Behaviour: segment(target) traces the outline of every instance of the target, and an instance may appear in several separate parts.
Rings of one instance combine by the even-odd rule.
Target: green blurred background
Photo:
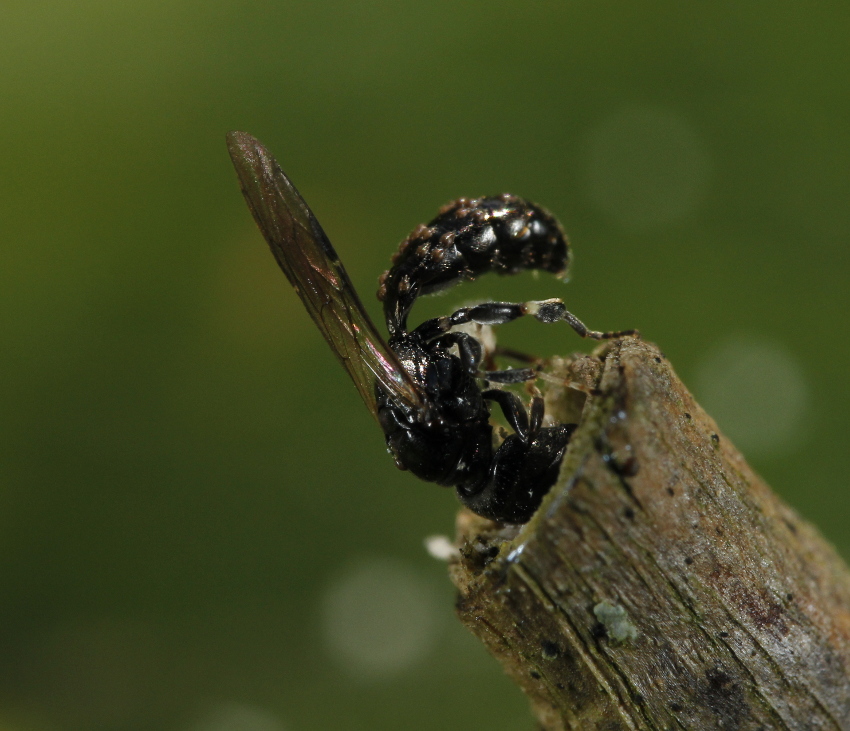
[[[571,284],[543,277],[476,282],[418,306],[416,317],[447,312],[468,298],[563,298],[594,329],[635,327],[660,344],[682,377],[775,489],[850,556],[850,501],[845,477],[848,433],[847,240],[850,227],[850,6],[845,2],[803,6],[787,1],[703,4],[599,2],[272,2],[163,0],[52,2],[4,0],[0,14],[0,170],[0,410],[0,731],[78,730],[285,731],[336,729],[532,729],[525,700],[454,618],[445,567],[425,554],[423,537],[453,531],[453,495],[396,471],[366,410],[275,265],[246,210],[223,141],[227,129],[247,130],[269,145],[319,217],[374,316],[376,279],[400,239],[450,198],[510,191],[540,202],[561,217],[576,250]],[[501,329],[501,341],[542,355],[588,349],[569,329],[522,322]]]

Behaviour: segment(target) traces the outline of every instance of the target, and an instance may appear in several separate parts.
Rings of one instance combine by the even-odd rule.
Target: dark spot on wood
[[[542,655],[544,659],[549,660],[557,659],[561,655],[561,650],[557,643],[546,640],[541,643]]]
[[[670,496],[674,496],[675,494],[675,492],[673,488],[671,487],[666,488],[666,490]]]
[[[723,531],[721,527],[717,526],[716,528],[715,526],[715,532],[720,536],[724,535]]]
[[[471,567],[479,569],[483,569],[497,557],[500,549],[498,544],[488,543],[480,539],[466,545],[461,551],[461,554],[466,563]]]
[[[797,528],[795,524],[791,521],[786,519],[784,521],[786,525],[791,532],[796,535],[797,533]]]
[[[722,631],[718,633],[718,636],[721,638],[727,638],[729,635],[729,633],[725,631]]]
[[[681,712],[683,709],[682,705],[676,702],[673,702],[669,704],[669,709],[675,713]]]
[[[686,412],[685,411],[684,415],[687,420],[692,420],[692,417],[690,413]]]
[[[713,441],[715,445],[718,445],[720,441],[720,438],[718,434],[714,433],[711,436],[711,440]]]
[[[662,361],[663,360],[659,357],[655,357],[655,362],[657,363],[661,363]]]
[[[596,622],[591,628],[591,636],[595,639],[599,640],[607,638],[607,634],[604,625],[600,622]]]
[[[541,677],[540,673],[534,670],[533,669],[530,673],[531,677],[535,679],[540,679]]]
[[[693,564],[693,558],[689,557],[685,557],[684,561],[686,565],[690,565]]]
[[[625,517],[629,520],[633,520],[635,516],[635,512],[632,508],[627,506],[624,510],[623,512]]]
[[[788,602],[793,601],[794,597],[794,594],[792,593],[787,593],[786,595],[786,599]]]
[[[715,667],[705,671],[706,683],[701,690],[705,703],[717,716],[715,728],[737,729],[742,727],[742,723],[750,714],[744,691],[738,683],[721,667]]]
[[[643,695],[641,693],[632,691],[630,694],[632,699],[635,704],[640,705],[644,704],[645,700]]]
[[[461,594],[458,593],[455,598],[454,607],[455,611],[462,614],[470,604],[467,597],[465,597]]]
[[[621,476],[630,477],[637,475],[639,471],[639,464],[637,459],[633,456],[626,459],[619,467],[619,473]]]

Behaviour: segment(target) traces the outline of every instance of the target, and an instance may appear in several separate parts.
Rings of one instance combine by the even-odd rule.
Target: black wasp
[[[312,212],[268,151],[253,137],[243,132],[230,132],[227,144],[248,204],[277,261],[385,433],[387,445],[398,466],[425,480],[455,488],[461,501],[479,515],[513,524],[528,521],[555,480],[574,424],[543,427],[544,403],[539,394],[533,397],[529,408],[512,392],[495,388],[482,389],[481,384],[507,384],[535,380],[538,372],[532,368],[482,371],[482,345],[474,336],[454,329],[465,324],[499,325],[529,314],[544,323],[565,321],[583,337],[605,339],[636,333],[590,331],[556,299],[522,303],[489,302],[461,309],[408,330],[406,320],[416,298],[490,272],[513,274],[533,268],[564,276],[569,266],[569,245],[557,221],[544,209],[511,195],[470,200],[462,198],[444,207],[430,224],[419,227],[402,243],[390,269],[382,276],[378,297],[382,300],[390,340],[385,341],[371,321],[337,255]],[[514,433],[495,446],[489,403],[498,404]]]

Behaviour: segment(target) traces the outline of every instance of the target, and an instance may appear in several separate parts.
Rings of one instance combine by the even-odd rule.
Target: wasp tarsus
[[[542,208],[512,195],[458,200],[444,207],[431,223],[417,227],[400,246],[390,269],[381,276],[379,293],[390,337],[386,342],[368,316],[337,255],[306,203],[270,154],[256,139],[242,132],[230,132],[227,142],[247,203],[280,266],[382,428],[396,465],[428,481],[455,488],[461,502],[480,515],[511,524],[528,521],[555,480],[575,424],[543,427],[543,400],[536,395],[528,408],[516,394],[481,384],[509,384],[535,380],[537,369],[481,370],[491,359],[464,326],[472,324],[494,326],[529,315],[544,323],[567,322],[580,336],[602,339],[635,333],[590,331],[556,299],[520,303],[490,302],[463,308],[409,330],[406,321],[416,298],[490,272],[510,275],[533,268],[564,276],[570,264],[569,243],[555,218]],[[489,405],[497,404],[513,432],[495,447]]]

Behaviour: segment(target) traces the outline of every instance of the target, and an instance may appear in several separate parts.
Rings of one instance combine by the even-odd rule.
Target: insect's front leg
[[[517,395],[509,391],[490,389],[482,393],[483,398],[494,402],[498,404],[510,426],[523,443],[527,443],[533,436],[527,410],[525,406]]]
[[[450,332],[439,338],[438,342],[441,346],[448,347],[452,345],[457,346],[460,359],[465,369],[469,374],[474,376],[478,374],[479,367],[483,358],[483,354],[482,347],[478,340],[466,333],[462,332]]]
[[[531,405],[528,410],[519,397],[512,392],[494,389],[490,389],[481,393],[484,398],[498,403],[506,419],[522,441],[528,443],[535,439],[541,428],[543,420],[545,407],[543,397],[538,395],[532,398]]]

